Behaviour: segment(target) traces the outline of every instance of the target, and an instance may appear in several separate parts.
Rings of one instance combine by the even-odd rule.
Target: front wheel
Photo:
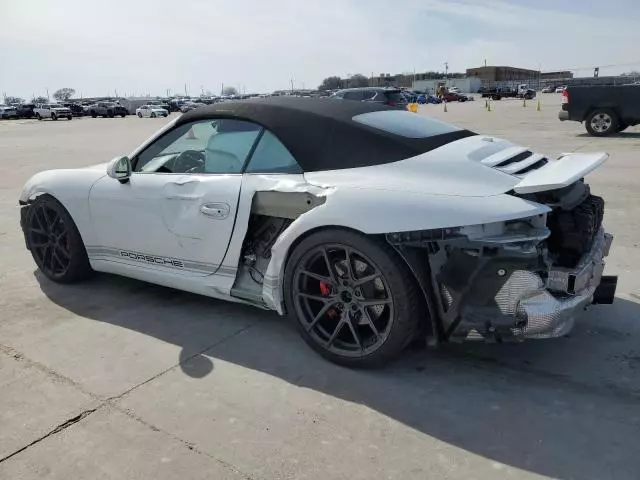
[[[37,120],[41,121],[42,119],[41,115],[38,113],[36,115]]]
[[[55,121],[59,120],[58,119],[56,115],[57,114],[52,113],[51,115],[51,119]]]
[[[142,118],[142,113],[140,112],[138,112],[137,115],[139,118]]]
[[[36,264],[46,277],[55,282],[62,283],[68,283],[84,279],[92,273],[87,254],[81,237],[73,220],[65,208],[55,198],[45,194],[36,198],[29,206],[24,227],[28,247]]]
[[[68,115],[66,118],[68,119],[66,120],[72,120],[72,115]]]
[[[357,233],[344,230],[330,229],[315,233],[304,239],[292,252],[285,269],[285,302],[288,315],[294,319],[305,342],[321,355],[333,362],[350,367],[374,367],[383,365],[399,355],[416,336],[420,322],[421,300],[414,280],[404,263],[390,246]]]
[[[596,109],[587,116],[586,123],[586,129],[589,134],[593,136],[608,136],[618,131],[619,121],[617,114],[613,110],[607,109]]]
[[[153,111],[150,115],[151,118],[155,118],[156,116],[156,115]]]

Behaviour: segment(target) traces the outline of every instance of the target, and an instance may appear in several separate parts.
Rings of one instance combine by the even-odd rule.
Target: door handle
[[[200,196],[199,195],[179,194],[175,194],[173,195],[168,195],[167,194],[166,199],[173,200],[196,200],[200,198]]]
[[[181,179],[168,183],[171,184],[179,186],[182,186],[190,184],[199,183],[199,181],[194,179],[184,178],[186,179]]]
[[[200,211],[205,215],[218,219],[223,219],[227,218],[230,212],[230,206],[225,203],[207,203],[200,206]]]

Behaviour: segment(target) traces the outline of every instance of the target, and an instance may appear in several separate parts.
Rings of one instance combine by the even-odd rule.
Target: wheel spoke
[[[40,209],[41,218],[43,222],[42,227],[46,230],[50,230],[50,222],[46,212],[46,208],[42,205]]]
[[[324,316],[327,312],[334,304],[334,302],[327,302],[320,310],[316,315],[312,321],[308,326],[306,326],[307,331],[312,330],[315,326]]]
[[[362,309],[364,318],[367,323],[372,330],[376,337],[376,341],[380,336],[379,331],[375,325],[367,308],[366,307]]]
[[[61,244],[58,244],[56,249],[62,256],[63,257],[68,260],[71,258],[70,252]]]
[[[317,301],[324,303],[330,302],[333,298],[334,297],[325,297],[318,295],[310,294],[303,292],[296,292],[296,295],[305,298],[312,300]]]
[[[348,325],[355,342],[359,350],[362,350],[362,345],[360,341],[359,337],[351,320],[345,320]]]
[[[301,270],[300,273],[301,274],[317,280],[326,282],[330,282],[332,281],[331,277],[329,277],[322,275],[306,270]]]
[[[52,274],[55,272],[55,266],[54,262],[55,256],[55,251],[53,247],[50,250],[50,258],[49,260],[50,270]]]
[[[344,249],[345,253],[345,262],[347,269],[347,278],[351,281],[355,279],[355,276],[351,259],[351,249],[347,248]]]
[[[67,234],[67,230],[65,227],[57,236],[57,240],[59,241]]]
[[[391,299],[386,298],[388,299],[376,299],[364,300],[358,301],[359,305],[365,307],[371,306],[382,305],[391,304]]]
[[[29,230],[32,234],[40,235],[43,236],[47,236],[47,232],[39,228],[30,227]]]
[[[330,277],[334,283],[337,283],[336,275],[334,271],[334,269],[330,261],[328,253],[326,249],[327,248],[322,248],[322,253],[327,269],[329,273]]]
[[[32,248],[41,248],[46,246],[49,244],[48,239],[47,241],[41,242],[37,242],[31,241],[29,242],[29,246]]]
[[[344,313],[337,325],[331,336],[327,342],[327,347],[330,347],[333,343],[335,339],[340,332],[342,328],[346,322],[344,318]]]
[[[356,287],[372,281],[380,277],[381,273],[377,271],[372,274],[366,276],[359,279],[357,279],[353,282],[353,286]]]

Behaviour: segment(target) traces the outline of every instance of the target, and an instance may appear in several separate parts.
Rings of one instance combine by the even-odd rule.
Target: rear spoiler
[[[578,153],[570,153],[562,154],[557,160],[551,161],[545,166],[526,175],[514,188],[515,193],[525,194],[551,190],[562,188],[570,185],[580,179],[600,166],[608,159],[609,155],[603,152],[586,154]]]

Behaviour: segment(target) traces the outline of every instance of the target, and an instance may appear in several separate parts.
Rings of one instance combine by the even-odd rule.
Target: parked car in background
[[[562,93],[562,105],[559,114],[559,120],[585,122],[585,126],[588,133],[593,136],[607,136],[624,130],[630,126],[640,124],[640,87],[633,85],[621,85],[617,86],[569,86]]]
[[[406,110],[408,103],[407,98],[403,95],[402,90],[398,89],[378,87],[365,87],[361,88],[352,88],[339,90],[329,98],[340,100],[352,100],[378,103],[397,108]]]
[[[182,104],[179,109],[182,113],[185,113],[202,106],[205,104],[189,101]]]
[[[451,92],[444,93],[442,97],[445,102],[452,102],[456,101],[460,102],[464,102],[468,100],[467,96],[463,94]]]
[[[78,103],[70,102],[62,104],[71,110],[72,116],[84,116],[85,112],[83,106]]]
[[[169,113],[168,109],[162,108],[158,106],[154,105],[144,105],[136,109],[136,115],[141,118],[146,117],[154,118],[157,117],[167,117]]]
[[[460,92],[459,88],[454,86],[454,87],[447,88],[449,89],[447,90],[451,93],[460,93]]]
[[[57,120],[60,118],[65,118],[72,121],[72,113],[70,109],[60,104],[39,104],[34,108],[34,112],[37,119],[40,120],[47,118],[49,118],[52,120]]]
[[[34,108],[35,108],[35,104],[30,103],[28,104],[24,104],[18,105],[16,106],[17,116],[20,118],[25,118],[29,119],[35,117]]]
[[[548,87],[544,87],[541,91],[541,93],[552,93],[554,90],[555,89],[551,86],[546,86]]]
[[[92,105],[88,108],[88,114],[95,118],[99,116],[112,118],[116,116],[120,116],[124,118],[128,113],[127,109],[124,107],[115,103],[109,102],[99,102]]]
[[[17,112],[17,108],[15,106],[7,105],[3,105],[1,106],[0,107],[0,119],[7,119],[18,118]]]
[[[418,95],[418,103],[422,105],[426,104],[427,103],[434,103],[432,104],[442,103],[442,99],[428,93],[425,93],[421,95]]]
[[[168,103],[159,101],[151,101],[147,103],[148,106],[152,106],[158,108],[163,109],[167,111],[167,113],[170,112],[170,106]]]
[[[567,86],[565,85],[561,85],[563,86],[559,86],[555,89],[555,93],[562,93],[566,90]]]

